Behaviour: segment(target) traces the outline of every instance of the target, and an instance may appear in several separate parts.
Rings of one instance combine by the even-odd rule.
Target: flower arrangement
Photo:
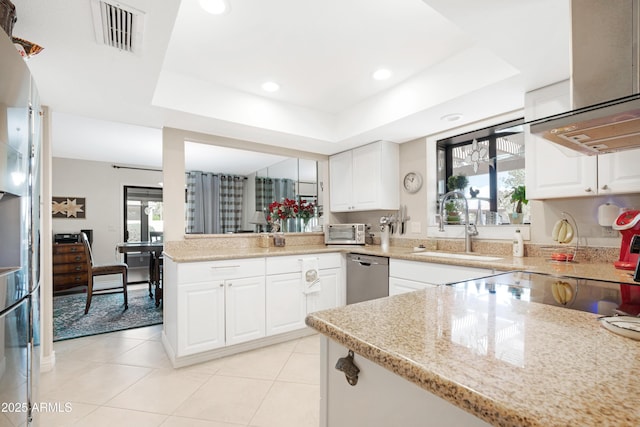
[[[285,198],[282,202],[274,201],[269,206],[269,214],[266,221],[273,222],[280,220],[285,220],[291,218],[301,218],[306,223],[314,216],[316,207],[314,203],[310,203],[303,199],[298,202],[296,200]]]

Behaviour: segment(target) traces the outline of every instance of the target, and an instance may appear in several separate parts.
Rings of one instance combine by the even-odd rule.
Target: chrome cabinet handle
[[[603,190],[607,190],[609,188],[607,184],[604,185],[600,188]]]
[[[588,187],[583,191],[588,192],[592,192],[592,191],[591,187]]]
[[[214,269],[221,269],[236,268],[240,268],[240,265],[230,265],[226,266],[212,266],[209,268]]]

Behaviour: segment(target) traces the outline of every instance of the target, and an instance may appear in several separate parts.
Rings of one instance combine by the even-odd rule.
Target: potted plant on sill
[[[528,204],[528,200],[526,198],[526,190],[524,185],[519,185],[521,186],[514,187],[511,193],[511,203],[515,204],[514,212],[509,216],[511,224],[522,224],[524,215],[522,211],[523,203],[524,205]]]
[[[446,220],[448,224],[460,224],[460,212],[457,203],[453,200],[449,200],[444,207],[447,215]]]
[[[451,199],[445,204],[444,208],[447,213],[447,223],[452,224],[460,224],[461,220],[460,217],[461,203],[458,199],[458,195]],[[464,175],[452,175],[447,180],[447,191],[458,191],[464,194],[464,190],[467,186],[469,182],[468,178]]]

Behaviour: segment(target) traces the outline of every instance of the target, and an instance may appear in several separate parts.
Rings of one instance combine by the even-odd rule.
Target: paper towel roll
[[[598,222],[600,226],[606,226],[611,227],[619,215],[620,209],[617,205],[608,203],[598,206]]]

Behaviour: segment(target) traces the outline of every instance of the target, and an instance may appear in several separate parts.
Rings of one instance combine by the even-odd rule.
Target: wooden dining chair
[[[87,260],[88,281],[87,294],[87,298],[85,310],[86,315],[89,310],[93,295],[120,293],[124,293],[124,302],[125,310],[128,309],[127,284],[127,278],[128,266],[124,263],[120,263],[108,265],[95,265],[94,262],[90,245],[86,233],[81,233],[82,242],[84,246],[85,255]],[[118,286],[113,286],[106,288],[94,289],[94,277],[99,276],[104,276],[107,275],[122,275],[122,284]]]

